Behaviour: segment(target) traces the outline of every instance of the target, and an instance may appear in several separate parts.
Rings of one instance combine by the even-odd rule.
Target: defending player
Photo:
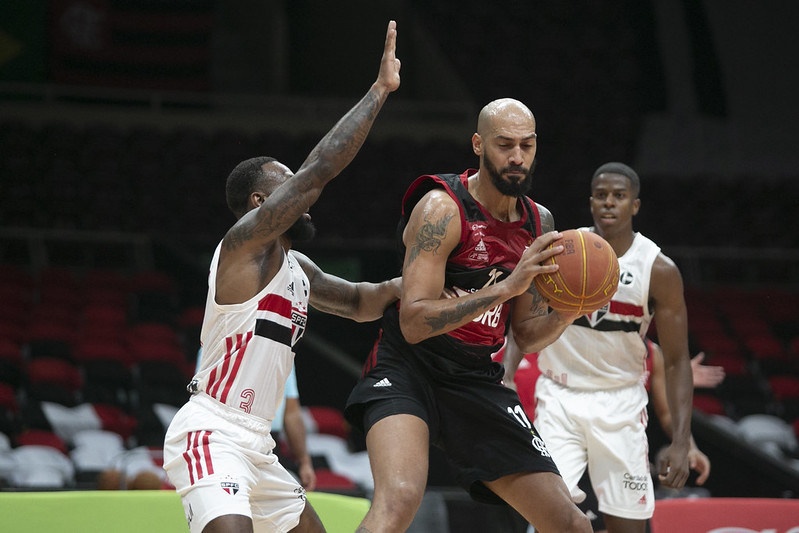
[[[294,361],[293,347],[305,330],[308,304],[320,310],[361,321],[375,320],[381,316],[385,307],[399,296],[399,280],[379,284],[353,283],[326,274],[305,256],[290,249],[293,241],[310,238],[314,232],[307,209],[316,201],[325,186],[355,157],[388,95],[399,87],[399,60],[395,58],[396,24],[389,22],[379,74],[367,94],[325,135],[296,173],[270,157],[259,157],[240,162],[227,179],[226,190],[228,204],[238,220],[220,242],[211,261],[208,294],[202,331],[203,357],[200,369],[189,386],[192,397],[172,420],[165,437],[164,466],[181,499],[192,533],[247,532],[324,532],[324,527],[305,497],[304,488],[278,463],[269,429]]]

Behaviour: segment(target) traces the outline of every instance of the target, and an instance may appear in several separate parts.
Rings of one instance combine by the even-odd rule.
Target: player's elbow
[[[404,338],[409,344],[417,344],[428,337],[415,325],[413,321],[407,317],[403,317],[403,313],[400,313],[400,328]]]

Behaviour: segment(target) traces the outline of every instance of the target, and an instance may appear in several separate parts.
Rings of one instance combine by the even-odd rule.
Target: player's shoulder
[[[555,228],[554,216],[550,210],[543,205],[530,199],[528,199],[537,211],[541,224],[541,231],[544,233],[554,230]]]
[[[434,188],[427,191],[419,200],[414,207],[414,211],[422,210],[425,213],[446,213],[451,212],[456,214],[459,213],[459,208],[457,203],[447,191],[442,188]]]

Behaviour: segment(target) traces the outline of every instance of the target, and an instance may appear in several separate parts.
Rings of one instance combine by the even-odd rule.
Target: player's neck
[[[611,246],[618,257],[623,256],[632,245],[636,233],[631,229],[628,231],[623,231],[611,234],[605,233],[604,235],[601,231],[597,231]]]
[[[507,196],[501,193],[494,187],[485,182],[491,178],[480,179],[480,171],[469,178],[468,183],[468,190],[472,197],[492,215],[496,219],[503,222],[512,222],[520,220],[520,214],[518,210],[518,198]]]

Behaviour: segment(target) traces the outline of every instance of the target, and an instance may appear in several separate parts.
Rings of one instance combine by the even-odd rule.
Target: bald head
[[[488,103],[481,111],[478,117],[477,132],[481,137],[487,137],[494,133],[499,129],[510,126],[519,126],[529,128],[534,131],[535,127],[535,117],[528,107],[521,102],[511,98],[503,98]]]

